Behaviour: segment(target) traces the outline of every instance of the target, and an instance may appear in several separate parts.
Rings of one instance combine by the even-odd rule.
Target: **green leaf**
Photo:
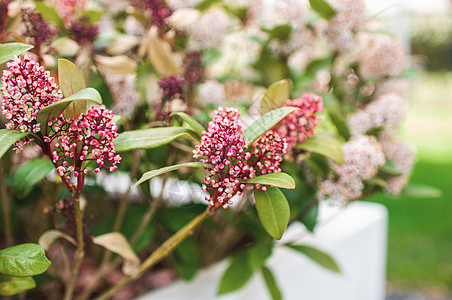
[[[204,127],[192,117],[189,115],[183,112],[175,112],[170,115],[172,116],[178,116],[182,118],[186,125],[187,124],[188,125],[190,129],[197,133],[200,138],[202,136],[202,132],[207,130]]]
[[[264,280],[273,300],[282,300],[282,295],[277,283],[273,274],[269,268],[263,265],[262,270],[262,274],[264,278]]]
[[[18,140],[32,133],[30,132],[26,132],[22,133],[21,131],[13,129],[0,129],[0,158],[3,156],[10,147],[12,145]]]
[[[191,162],[187,163],[183,163],[166,167],[155,170],[150,171],[143,174],[141,178],[133,185],[131,189],[135,188],[137,186],[145,181],[149,180],[152,178],[171,171],[179,169],[184,167],[205,168],[212,168],[212,166],[208,164],[197,162]]]
[[[234,257],[222,277],[218,291],[218,295],[221,295],[235,291],[239,289],[245,285],[251,278],[253,274],[253,271],[249,263],[247,253],[243,251],[242,253]]]
[[[259,219],[265,230],[274,238],[280,240],[287,227],[290,216],[290,211],[288,202],[283,193],[277,188],[267,188],[267,191],[257,190],[254,193],[255,201]]]
[[[48,121],[58,117],[63,113],[69,112],[67,108],[71,105],[72,107],[71,114],[75,111],[81,111],[76,115],[65,115],[73,120],[80,112],[86,113],[86,110],[93,105],[98,105],[102,104],[102,100],[101,96],[98,91],[92,88],[85,88],[63,99],[45,107],[39,111],[36,118],[37,122],[41,124],[41,131],[44,135],[48,135],[49,131]]]
[[[326,157],[330,158],[341,165],[343,161],[342,143],[338,139],[333,136],[326,134],[319,134],[309,138],[309,139],[297,145],[297,149],[298,148],[311,152],[317,153]]]
[[[387,186],[387,182],[382,178],[378,177],[374,177],[365,181],[365,183],[370,184],[376,186],[383,187],[383,188]]]
[[[387,160],[385,164],[384,165],[379,167],[379,173],[380,173],[384,175],[395,176],[397,176],[403,174],[399,171],[397,169],[394,163],[388,160]]]
[[[58,59],[58,76],[59,84],[60,88],[63,92],[64,97],[66,98],[86,88],[85,80],[83,74],[79,68],[74,64],[70,61],[66,59]],[[87,102],[74,102],[65,109],[63,113],[66,118],[75,119],[77,115],[81,113],[85,113],[87,109]]]
[[[249,179],[246,181],[242,181],[245,183],[250,183],[257,184],[274,186],[276,187],[288,189],[294,189],[295,187],[295,182],[291,176],[286,173],[280,172],[276,173],[267,174],[255,177],[256,178]]]
[[[16,194],[19,198],[23,198],[29,194],[35,184],[39,182],[44,178],[54,169],[54,166],[48,159],[36,158],[28,161],[21,165],[14,175],[13,180],[13,186]]]
[[[192,138],[191,131],[185,128],[181,127],[160,127],[158,128],[154,128],[131,131],[127,131],[120,134],[114,141],[116,148],[115,146],[117,152],[123,152],[135,149],[146,149],[155,148],[169,143],[179,138]]]
[[[260,102],[260,110],[261,114],[266,113],[274,109],[281,107],[284,102],[289,99],[290,93],[290,81],[287,79],[283,79],[272,84],[266,91]]]
[[[15,55],[19,55],[23,53],[28,50],[32,49],[35,46],[18,43],[6,43],[4,44],[0,44],[0,64],[2,64],[8,61],[14,57]]]
[[[50,267],[51,263],[46,257],[44,249],[37,244],[27,243],[0,250],[0,273],[6,275],[24,277],[37,275],[43,273]]]
[[[443,195],[442,191],[435,187],[427,185],[419,184],[410,184],[403,190],[402,195],[404,196],[414,198],[439,198]]]
[[[336,15],[336,11],[329,3],[324,0],[309,0],[311,6],[313,10],[314,10],[322,17],[328,20],[332,18]]]
[[[100,20],[102,16],[102,12],[93,10],[84,10],[86,11],[82,11],[81,15],[84,17],[88,17],[90,23],[95,23],[99,21]]]
[[[260,241],[256,243],[248,250],[248,257],[249,263],[253,270],[254,271],[261,269],[268,257],[271,255],[273,247],[273,242]]]
[[[289,244],[285,246],[287,246],[292,249],[305,255],[309,258],[323,267],[331,271],[336,273],[340,273],[341,272],[339,267],[334,259],[328,254],[318,249],[311,246],[305,245],[297,245]]]
[[[36,10],[40,12],[44,18],[45,19],[54,23],[61,29],[65,28],[63,19],[62,19],[58,13],[55,8],[45,5],[44,2],[40,1],[35,1],[36,9]]]
[[[292,32],[292,27],[288,24],[280,24],[282,25],[278,25],[272,28],[262,28],[263,31],[268,33],[269,34],[271,38],[275,38],[283,41],[288,39],[290,35]]]
[[[32,289],[36,287],[36,284],[32,277],[17,277],[4,275],[0,274],[0,296],[10,296],[18,294],[24,291]]]
[[[351,135],[350,130],[345,120],[341,114],[333,110],[330,110],[328,114],[331,120],[337,129],[339,134],[346,140],[350,139]]]
[[[175,249],[173,254],[174,260],[173,259],[174,266],[178,274],[181,278],[185,280],[189,280],[193,279],[197,272],[199,265],[199,259],[200,253],[197,245],[193,238],[189,238],[184,241]]]
[[[254,143],[254,142],[269,130],[275,126],[278,122],[284,118],[289,114],[296,110],[300,110],[296,107],[292,107],[283,107],[269,111],[258,119],[252,124],[247,128],[243,134],[243,137],[250,142],[250,144]]]
[[[333,61],[333,57],[334,56],[330,55],[329,56],[313,60],[306,66],[305,71],[305,75],[311,77],[309,78],[314,78],[318,71],[329,68]]]

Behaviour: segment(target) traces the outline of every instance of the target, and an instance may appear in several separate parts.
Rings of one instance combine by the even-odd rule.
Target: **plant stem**
[[[84,257],[84,240],[83,223],[80,202],[80,194],[83,187],[84,181],[84,173],[80,172],[79,176],[77,178],[77,187],[73,195],[77,234],[77,240],[78,244],[76,252],[74,265],[71,274],[70,278],[67,285],[64,299],[68,300],[72,299],[72,297],[81,263]]]
[[[172,236],[166,241],[149,256],[138,268],[135,272],[121,281],[117,284],[106,291],[97,298],[97,300],[104,300],[109,298],[117,292],[123,287],[129,283],[139,278],[141,275],[168,255],[188,237],[198,225],[202,223],[211,213],[211,210],[209,206],[202,214],[198,216]]]
[[[0,183],[2,203],[2,207],[4,223],[5,231],[6,247],[11,247],[14,243],[14,237],[12,233],[12,229],[10,215],[10,199],[8,196],[6,182],[4,175],[3,164],[0,159]]]

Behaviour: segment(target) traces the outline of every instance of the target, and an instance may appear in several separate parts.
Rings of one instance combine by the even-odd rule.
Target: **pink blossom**
[[[260,175],[281,171],[279,165],[282,161],[282,155],[287,153],[288,147],[287,143],[275,131],[269,131],[262,137],[252,144],[252,148],[248,152],[249,143],[243,138],[241,127],[238,123],[240,115],[239,110],[232,107],[228,108],[220,108],[215,113],[214,117],[208,125],[208,131],[204,133],[201,139],[200,144],[195,147],[194,154],[194,158],[201,158],[200,162],[211,164],[213,168],[206,168],[205,171],[210,173],[205,178],[205,185],[201,188],[205,191],[209,190],[211,194],[205,198],[211,206],[227,208],[232,202],[232,198],[235,194],[240,195],[246,187],[246,181]],[[260,185],[256,185],[255,188],[260,188]]]
[[[290,148],[293,148],[297,143],[305,141],[306,139],[314,134],[314,128],[317,126],[319,119],[315,114],[323,111],[323,106],[322,97],[312,93],[305,93],[301,98],[290,100],[283,104],[283,106],[292,106],[301,109],[291,113],[277,124],[273,129],[283,138],[285,138]]]
[[[52,153],[54,163],[58,165],[57,171],[60,176],[67,175],[68,180],[71,172],[76,178],[83,171],[86,175],[89,171],[83,167],[84,161],[95,161],[98,166],[95,170],[96,174],[103,167],[112,172],[117,169],[117,164],[121,161],[121,156],[115,152],[115,145],[113,141],[117,136],[117,125],[112,122],[113,112],[102,105],[100,106],[94,106],[85,113],[79,114],[74,121],[70,119],[66,120],[63,116],[53,120],[52,128],[56,133],[57,139],[55,145],[55,149]]]
[[[40,131],[40,124],[36,122],[36,116],[41,109],[63,98],[63,94],[56,83],[54,78],[50,76],[50,72],[45,70],[43,66],[41,66],[29,55],[25,55],[23,60],[16,55],[11,62],[7,63],[8,69],[3,71],[1,90],[3,94],[2,107],[2,112],[9,121],[5,127],[9,129],[18,129],[22,132],[32,132],[36,133]]]

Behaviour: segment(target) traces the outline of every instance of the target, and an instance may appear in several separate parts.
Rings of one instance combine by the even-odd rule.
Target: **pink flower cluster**
[[[270,130],[253,144],[253,148],[252,153],[253,157],[256,158],[256,167],[258,175],[263,175],[269,173],[282,172],[279,166],[283,159],[283,155],[287,153],[289,149],[288,144],[285,139],[280,137],[276,132]]]
[[[49,105],[63,98],[62,92],[51,75],[49,71],[45,71],[44,67],[39,65],[30,55],[25,55],[24,59],[15,56],[12,62],[7,63],[8,69],[3,71],[1,90],[3,94],[2,107],[2,112],[9,121],[5,127],[9,129],[18,129],[22,132],[32,132],[36,133],[40,131],[40,124],[36,122],[37,113],[44,107]]]
[[[49,149],[53,146],[52,159],[57,166],[57,171],[60,176],[65,176],[69,179],[71,173],[76,177],[82,172],[89,173],[82,164],[86,161],[96,161],[98,165],[94,172],[99,172],[102,166],[112,171],[116,170],[121,158],[115,151],[113,140],[117,137],[117,125],[112,122],[113,112],[103,105],[91,107],[87,112],[79,114],[74,120],[65,118],[63,114],[45,124],[50,127],[50,132],[43,137],[40,132],[40,124],[36,119],[38,112],[43,108],[63,98],[63,93],[58,87],[53,77],[29,55],[25,55],[24,60],[14,56],[13,62],[7,63],[8,70],[4,70],[2,78],[3,83],[1,89],[3,93],[2,112],[9,121],[5,127],[9,129],[18,129],[22,132],[36,132],[42,139],[44,152],[49,153]],[[18,149],[22,149],[20,141],[15,144]]]
[[[249,144],[243,137],[241,126],[237,123],[240,116],[239,110],[232,107],[228,108],[220,108],[215,113],[214,117],[208,125],[208,131],[204,133],[201,139],[200,144],[195,147],[194,154],[194,158],[201,158],[200,162],[211,164],[213,167],[204,169],[210,173],[205,179],[206,184],[201,188],[205,191],[210,190],[210,195],[205,198],[211,206],[227,208],[232,202],[232,198],[235,194],[240,195],[246,187],[244,183],[249,179],[259,175],[276,172],[280,172],[279,164],[282,160],[282,156],[287,150],[287,144],[284,139],[280,138],[278,134],[272,131],[267,132],[263,137],[255,142],[251,151],[247,152]]]
[[[290,148],[294,147],[297,143],[305,141],[309,137],[313,135],[313,129],[317,126],[319,118],[315,114],[323,111],[323,106],[322,97],[319,96],[313,93],[305,93],[301,98],[290,100],[283,104],[283,106],[292,106],[301,109],[291,113],[277,124],[274,129],[281,137],[285,138]]]
[[[112,122],[113,112],[103,105],[91,107],[86,114],[82,113],[77,116],[75,120],[65,120],[62,116],[53,122],[53,129],[57,131],[57,141],[54,146],[56,150],[52,152],[53,162],[58,165],[57,171],[60,176],[65,176],[69,179],[71,172],[76,178],[82,171],[82,165],[84,161],[95,161],[99,165],[95,170],[96,173],[100,172],[101,167],[107,168],[111,172],[117,170],[117,165],[121,159],[120,155],[115,153],[115,145],[113,141],[117,136],[117,125]],[[83,171],[86,175],[89,171],[85,169]]]

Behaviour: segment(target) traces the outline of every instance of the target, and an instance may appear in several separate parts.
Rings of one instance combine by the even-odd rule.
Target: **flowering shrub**
[[[8,273],[0,267],[0,276],[29,276],[27,290],[33,286],[31,277],[46,271],[50,264],[43,254],[43,247],[56,266],[47,270],[52,276],[32,297],[89,299],[93,295],[105,298],[130,299],[156,285],[138,278],[168,272],[170,278],[192,279],[200,265],[206,265],[232,254],[231,269],[245,277],[239,282],[230,278],[227,271],[219,284],[219,295],[241,288],[257,271],[271,272],[265,265],[274,245],[273,239],[280,239],[289,223],[302,222],[311,231],[315,229],[317,208],[322,201],[342,205],[382,192],[395,195],[405,192],[415,160],[415,149],[397,135],[407,109],[405,93],[409,83],[405,75],[408,59],[401,38],[381,33],[367,22],[364,2],[360,0],[203,1],[157,0],[135,1],[58,1],[54,8],[47,0],[27,6],[22,1],[0,1],[0,64],[4,63],[1,90],[3,94],[0,123],[0,184],[7,196],[2,195],[5,243],[0,243],[8,254],[15,241],[39,240],[39,245],[27,246],[24,257],[38,251],[44,267],[28,272]],[[31,236],[20,224],[15,237],[10,218],[31,207],[37,212],[27,228],[42,228]],[[51,224],[41,224],[40,211],[47,212]],[[12,144],[23,154],[6,152]],[[31,45],[16,43],[22,34]],[[77,248],[64,245],[65,253],[57,246],[68,242]],[[194,187],[190,193],[182,192],[185,185]],[[68,264],[59,259],[72,256]],[[323,265],[337,272],[338,266]],[[9,210],[13,200],[18,209]],[[173,192],[174,186],[181,187],[181,192]],[[11,25],[19,23],[24,25],[19,29]],[[49,285],[54,294],[46,295]],[[201,223],[211,215],[209,224]]]

